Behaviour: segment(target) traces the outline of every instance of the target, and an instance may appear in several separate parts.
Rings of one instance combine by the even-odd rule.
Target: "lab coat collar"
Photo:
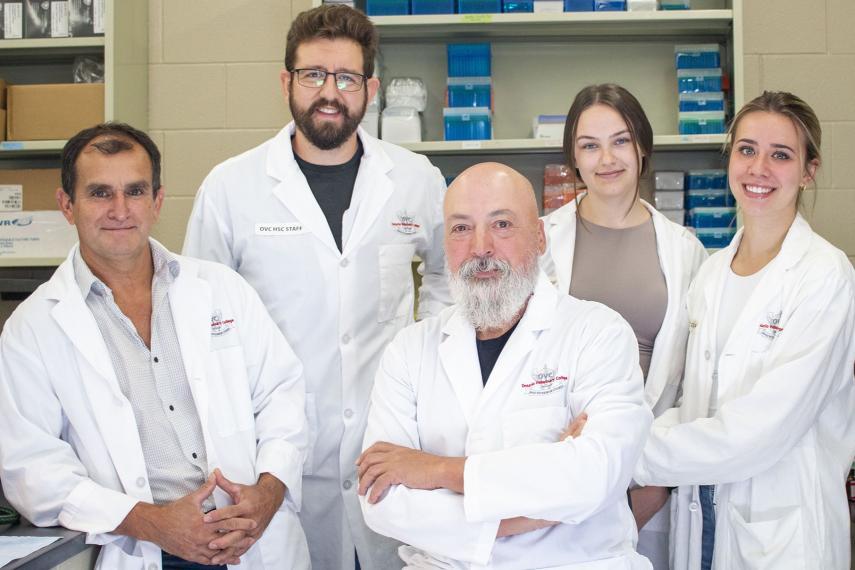
[[[577,208],[575,199],[547,216],[548,226],[545,230],[549,238],[549,255],[554,266],[554,273],[556,277],[555,286],[562,292],[569,294],[575,248],[575,244]]]
[[[478,413],[482,400],[497,389],[496,384],[502,382],[512,368],[532,350],[539,332],[551,327],[560,293],[552,286],[546,276],[541,272],[534,292],[523,315],[499,357],[485,387],[482,381],[475,339],[475,330],[462,312],[455,307],[442,329],[443,338],[439,346],[439,357],[463,410],[467,423],[471,426]]]
[[[805,254],[809,248],[814,234],[809,224],[798,212],[793,222],[788,230],[778,254],[770,263],[784,270],[790,270]],[[723,251],[722,262],[729,266],[735,256],[744,233],[744,227],[740,227],[728,247]]]

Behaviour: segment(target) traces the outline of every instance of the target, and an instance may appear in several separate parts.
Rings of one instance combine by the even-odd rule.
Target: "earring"
[[[803,192],[806,188],[806,186],[804,185],[800,185],[799,188],[799,192]]]

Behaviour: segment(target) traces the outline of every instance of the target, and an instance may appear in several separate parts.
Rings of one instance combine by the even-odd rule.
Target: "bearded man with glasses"
[[[203,182],[194,205],[184,247],[185,254],[222,262],[239,272],[252,284],[305,367],[310,448],[304,467],[301,521],[307,535],[313,567],[324,570],[377,569],[393,568],[400,564],[395,552],[398,543],[374,533],[364,523],[357,498],[355,462],[360,452],[374,375],[383,349],[398,331],[413,321],[415,300],[412,261],[418,255],[422,280],[418,296],[419,318],[436,314],[450,303],[442,247],[442,201],[446,186],[441,173],[424,157],[372,137],[358,127],[381,82],[373,74],[379,36],[365,14],[341,5],[325,5],[297,15],[288,34],[284,68],[279,77],[294,120],[272,139],[215,167]]]

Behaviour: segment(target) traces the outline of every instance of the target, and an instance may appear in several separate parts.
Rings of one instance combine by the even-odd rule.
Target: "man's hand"
[[[557,441],[563,441],[569,437],[572,438],[576,438],[580,436],[588,418],[588,413],[582,412],[568,425],[559,437]]]
[[[234,548],[233,556],[241,556],[263,533],[284,500],[286,487],[279,479],[268,473],[262,473],[255,485],[244,485],[235,483],[227,479],[218,468],[214,470],[215,484],[229,494],[234,504],[207,513],[202,520],[207,524],[218,525],[228,524],[231,520],[249,520],[253,522],[252,528],[247,530],[243,539],[226,534],[213,540],[207,545],[212,549]],[[232,563],[225,557],[230,553],[225,552],[213,558],[212,564]]]
[[[359,482],[358,493],[363,496],[371,488],[368,502],[373,505],[382,499],[389,487],[398,484],[402,484],[409,488],[430,490],[444,488],[459,493],[463,493],[463,470],[466,457],[444,457],[384,442],[378,442],[364,451],[357,460]]]
[[[647,486],[649,487],[639,487],[630,491],[632,509],[638,529],[643,528],[649,521],[663,506],[669,497],[670,490],[666,487]]]
[[[508,519],[503,519],[500,523],[496,537],[499,538],[521,534],[557,525],[558,522],[539,519],[534,519],[526,517],[515,517]]]
[[[186,560],[203,564],[215,564],[214,559],[225,561],[218,563],[238,564],[240,559],[235,547],[256,524],[253,520],[242,518],[235,518],[214,524],[206,524],[203,520],[202,504],[213,492],[217,484],[213,474],[199,489],[175,501],[160,506],[141,502],[136,504],[115,531],[116,533],[155,543],[167,552]],[[228,537],[220,548],[210,547],[213,541]]]

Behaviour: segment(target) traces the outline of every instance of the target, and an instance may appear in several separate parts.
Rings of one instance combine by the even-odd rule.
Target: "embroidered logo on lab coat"
[[[525,394],[534,396],[539,395],[545,395],[562,389],[568,380],[567,376],[557,374],[555,369],[551,369],[544,366],[543,368],[534,372],[531,376],[531,382],[525,382],[520,385]]]
[[[406,210],[402,210],[396,213],[396,220],[393,221],[391,225],[398,232],[407,235],[414,234],[421,227],[416,221],[415,216],[408,214]]]
[[[766,320],[768,322],[759,324],[758,333],[768,339],[771,340],[775,339],[784,329],[780,327],[780,323],[782,312],[778,311],[779,312],[771,312],[767,313]]]
[[[211,332],[212,336],[217,337],[224,335],[234,327],[234,319],[224,319],[222,315],[222,311],[218,309],[215,309],[211,318]]]

